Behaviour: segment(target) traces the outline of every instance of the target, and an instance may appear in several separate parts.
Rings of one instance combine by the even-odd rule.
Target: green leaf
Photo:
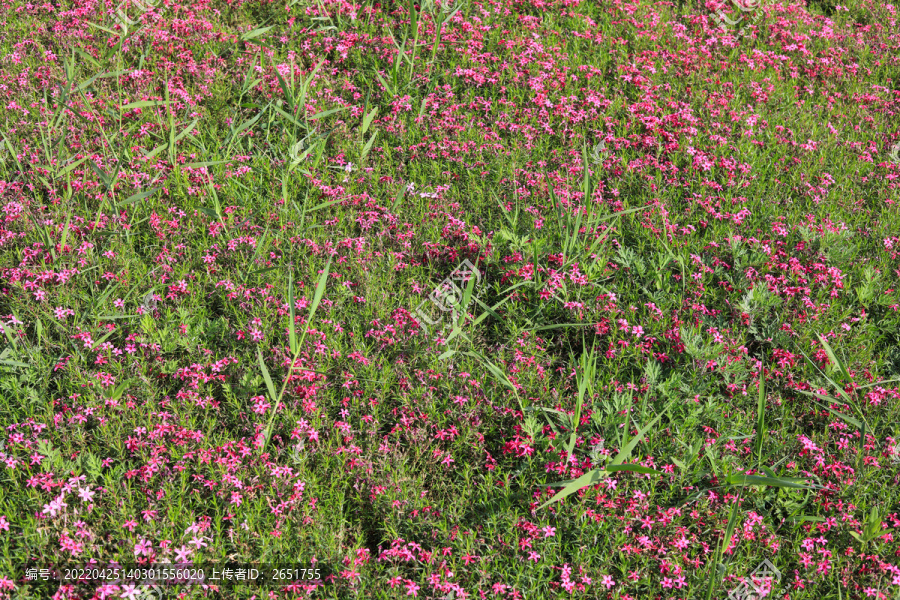
[[[451,357],[457,353],[457,351],[455,350],[448,350],[438,356],[438,360],[444,360]]]
[[[664,472],[640,465],[633,465],[627,464],[625,465],[607,465],[604,470],[611,472],[624,471],[647,474],[663,475]]]
[[[364,116],[361,127],[361,134],[364,135],[367,131],[373,120],[377,114],[379,109],[377,107]]]
[[[375,131],[372,135],[369,140],[365,145],[361,153],[360,158],[361,159],[365,158],[369,153],[374,142],[378,134],[378,131]]]
[[[337,200],[327,201],[308,209],[304,211],[306,213],[320,210],[334,205],[344,201],[342,198]]]
[[[288,105],[293,114],[295,107],[294,100],[294,96],[292,90],[288,86],[286,82],[277,67],[273,63],[273,69],[277,78]]]
[[[217,160],[215,161],[207,161],[203,162],[187,163],[182,166],[185,168],[200,168],[220,164],[224,164],[232,161],[226,160]]]
[[[165,106],[169,102],[161,100],[143,100],[120,106],[120,110],[131,110],[131,109],[148,107]]]
[[[257,347],[259,363],[268,387],[275,403],[274,409],[266,427],[264,437],[264,441],[261,447],[260,454],[264,453],[270,439],[273,423],[281,402],[281,398],[287,385],[287,379],[283,382],[281,393],[276,396],[274,392],[274,386],[263,361],[260,349]],[[313,299],[310,305],[308,318],[302,335],[298,343],[298,351],[302,346],[304,340],[309,331],[310,325],[320,303],[326,288],[332,258],[329,259],[317,283]],[[293,371],[295,362],[298,355],[294,353],[289,370]]]
[[[193,121],[179,134],[174,138],[175,142],[179,141],[183,138],[190,132],[191,132],[199,121],[199,118]]]
[[[309,320],[311,320],[317,309],[326,289],[328,277],[332,260],[330,257],[317,283],[313,299],[309,311]]]
[[[110,186],[110,180],[108,175],[92,160],[88,161],[88,165],[103,182],[108,190]]]
[[[764,368],[761,368],[759,378],[759,390],[757,406],[757,425],[756,450],[758,466],[762,461],[762,450],[765,434],[765,407],[766,403],[765,388],[765,373]]]
[[[17,361],[11,360],[0,360],[0,365],[2,365],[20,368],[26,368],[30,365]]]
[[[789,518],[788,521],[801,522],[824,522],[826,518],[817,516],[801,515],[801,516]]]
[[[645,434],[665,413],[665,410],[638,432],[626,447],[622,449],[611,463],[602,469],[595,469],[570,482],[552,498],[537,508],[541,509],[566,497],[585,487],[595,484],[613,471],[655,472],[651,469],[638,465],[626,465],[622,463],[629,458],[634,448],[638,444]]]
[[[518,389],[516,387],[506,375],[504,372],[491,362],[484,357],[473,353],[466,352],[464,353],[480,360],[496,379],[498,381],[516,393],[518,393]]]
[[[406,190],[405,186],[401,185],[399,188],[398,193],[392,205],[391,209],[391,213],[395,214],[397,213],[397,209],[401,201],[405,194]]]
[[[84,82],[81,83],[76,89],[77,92],[83,91],[93,83],[96,79],[105,78],[117,77],[125,74],[130,72],[127,70],[120,70],[118,71],[109,72],[97,75]],[[111,32],[115,35],[120,35],[115,32]]]
[[[130,205],[140,201],[141,200],[148,197],[160,189],[159,187],[155,187],[145,191],[137,193],[117,204],[121,207]]]
[[[823,372],[818,367],[798,346],[798,349],[804,357],[806,361],[814,370],[819,372],[838,392],[846,401],[852,405],[852,402],[849,396],[840,385],[835,382]]]
[[[721,550],[724,551],[730,546],[731,539],[738,520],[737,517],[738,510],[740,503],[740,497],[733,500],[733,505],[726,528],[725,536]]]
[[[828,411],[837,417],[852,425],[858,429],[862,429],[863,425],[861,422],[841,412],[814,401],[813,403]],[[822,398],[831,401],[837,402],[837,400],[832,398],[826,397],[819,394],[798,390],[795,391],[805,395]]]
[[[169,145],[168,141],[167,143],[158,146],[148,153],[144,155],[144,159],[147,160],[153,158],[162,151],[166,149]]]
[[[269,31],[274,28],[274,25],[271,26],[258,28],[244,34],[240,38],[240,40],[245,42],[254,39],[263,35]]]
[[[268,369],[265,364],[261,350],[257,345],[257,350],[258,360],[265,382],[271,398],[273,402],[277,402],[278,396],[276,393],[274,384],[272,380]]]
[[[802,489],[816,489],[815,486],[805,485],[797,481],[806,481],[796,478],[779,478],[750,475],[731,475],[724,479],[725,485],[734,486],[760,485],[774,487]]]
[[[273,106],[272,109],[273,109],[280,114],[290,122],[296,126],[301,128],[305,130],[308,128],[306,124],[299,121],[293,116],[277,106]]]
[[[332,114],[346,110],[346,107],[338,107],[336,108],[330,109],[316,114],[309,118],[310,121],[316,120]]]
[[[295,305],[294,296],[293,275],[292,271],[289,275],[288,297],[289,307],[289,315],[290,319],[289,326],[289,338],[291,351],[293,355],[297,355],[299,351],[298,349],[297,342],[295,319]]]
[[[655,417],[653,420],[640,430],[618,454],[611,463],[611,466],[614,465],[622,464],[630,458],[631,454],[636,446],[643,438],[646,433],[667,411],[664,411]]]
[[[389,95],[393,96],[397,96],[396,95],[394,88],[387,83],[381,75],[382,74],[375,72],[376,76],[378,80],[382,85]]]
[[[104,336],[94,343],[94,344],[91,349],[91,351],[93,351],[97,349],[103,342],[113,334],[117,330],[112,330],[107,332]]]
[[[853,381],[846,366],[836,356],[833,350],[826,340],[821,334],[817,334],[817,336],[832,364],[836,365],[842,377],[844,383],[847,384]]]
[[[565,483],[565,487],[561,490],[545,503],[538,507],[538,510],[542,509],[569,496],[583,488],[597,484],[609,473],[602,469],[593,469],[580,477],[569,482],[560,482],[547,486],[552,487]]]
[[[57,177],[61,177],[65,175],[76,168],[81,164],[87,160],[89,160],[89,157],[85,157],[77,161],[66,166],[57,173]]]

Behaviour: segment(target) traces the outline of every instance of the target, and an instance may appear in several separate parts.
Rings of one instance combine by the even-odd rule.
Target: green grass
[[[693,3],[463,2],[450,7],[432,2],[160,3],[117,34],[114,10],[63,2],[47,10],[16,1],[1,8],[0,186],[0,409],[4,411],[0,508],[0,598],[45,598],[58,589],[24,580],[25,566],[48,567],[86,559],[167,562],[188,547],[199,566],[223,561],[306,566],[315,558],[328,578],[305,592],[316,598],[432,598],[463,589],[468,597],[553,598],[571,594],[591,598],[724,598],[765,559],[782,571],[779,587],[791,599],[896,597],[897,453],[900,364],[898,166],[888,154],[897,140],[897,19],[886,5],[767,4],[750,32],[731,42],[712,29],[711,10]],[[245,586],[167,588],[166,597],[291,597],[294,591]],[[479,275],[427,300],[466,261]],[[85,583],[72,593],[88,599],[99,585]]]

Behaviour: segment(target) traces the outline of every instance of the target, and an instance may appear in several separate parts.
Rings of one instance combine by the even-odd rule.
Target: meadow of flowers
[[[900,21],[896,5],[869,0],[789,2],[568,0],[64,0],[0,0],[0,598],[337,598],[895,599],[900,593]],[[317,569],[316,576],[271,582],[202,582],[156,585],[90,577],[43,581],[34,570],[95,565],[212,567],[227,562]]]

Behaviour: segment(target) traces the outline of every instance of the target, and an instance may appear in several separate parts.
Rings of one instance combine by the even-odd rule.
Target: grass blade
[[[368,129],[378,112],[378,107],[376,107],[365,116],[364,116],[361,127],[361,135],[365,135]]]
[[[622,464],[630,458],[631,454],[636,446],[643,438],[646,433],[665,413],[665,411],[658,415],[649,423],[638,432],[618,454],[611,464],[614,465]]]
[[[608,475],[608,471],[601,469],[593,469],[576,479],[568,483],[548,501],[538,507],[538,510],[542,509],[565,498],[583,488],[597,484]]]
[[[151,195],[160,189],[159,187],[155,187],[145,191],[137,193],[129,197],[118,204],[120,207],[129,205],[137,202]]]
[[[271,399],[274,403],[278,401],[278,396],[276,393],[274,384],[268,369],[265,364],[261,350],[258,346],[257,349],[258,361]]]
[[[765,386],[765,369],[761,365],[759,379],[759,392],[757,406],[757,427],[756,446],[755,450],[757,455],[758,467],[762,464],[762,449],[765,433],[765,407],[766,403]]]
[[[832,364],[836,365],[842,377],[843,383],[847,384],[853,381],[846,366],[843,362],[839,360],[831,347],[826,340],[821,334],[817,334],[817,336]]]
[[[295,303],[294,296],[293,275],[291,271],[289,275],[288,298],[290,319],[289,324],[289,338],[292,355],[296,355],[298,351],[295,320]]]
[[[274,28],[274,25],[270,26],[257,28],[251,31],[244,34],[240,37],[241,41],[245,42],[254,39],[263,35],[269,31]]]
[[[739,486],[760,485],[773,487],[803,489],[816,489],[813,487],[799,483],[794,479],[752,475],[729,475],[724,481],[727,486]]]

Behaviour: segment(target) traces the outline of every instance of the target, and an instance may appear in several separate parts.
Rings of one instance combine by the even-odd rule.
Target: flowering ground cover
[[[896,598],[900,592],[900,445],[900,283],[900,26],[895,5],[862,0],[755,4],[577,0],[345,1],[77,0],[0,1],[0,314],[3,330],[0,354],[0,598],[394,598],[813,599]],[[305,569],[274,582],[220,581],[151,585],[90,575],[43,581],[40,569],[93,565],[212,567],[227,562]]]

